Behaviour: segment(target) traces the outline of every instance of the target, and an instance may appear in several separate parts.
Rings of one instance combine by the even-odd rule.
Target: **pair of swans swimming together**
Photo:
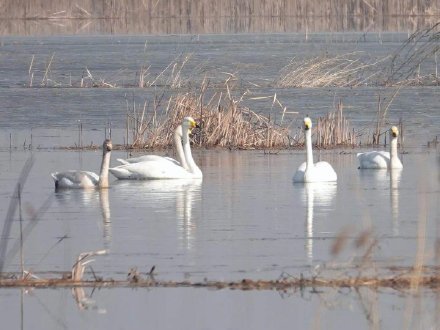
[[[122,165],[110,168],[110,156],[112,148],[112,144],[110,140],[105,140],[103,146],[103,156],[99,175],[93,172],[72,170],[63,172],[56,172],[51,174],[55,182],[55,188],[108,188],[109,184],[109,172],[119,179],[143,180],[154,179],[202,179],[202,172],[193,159],[190,146],[189,135],[190,131],[197,126],[193,118],[189,117],[185,117],[180,125],[176,129],[174,135],[174,141],[177,151],[178,161],[171,158],[154,155],[147,155],[134,158],[124,159],[117,159]]]
[[[176,128],[174,135],[174,140],[177,152],[178,161],[171,158],[154,155],[147,155],[125,160],[117,159],[123,164],[109,169],[112,145],[110,140],[105,140],[103,146],[103,156],[100,175],[87,171],[72,171],[52,173],[56,188],[108,188],[108,171],[119,179],[202,179],[202,172],[193,160],[189,140],[189,134],[192,128],[197,126],[193,118],[185,116],[181,125]],[[337,174],[329,163],[324,161],[313,163],[312,139],[311,135],[312,121],[308,116],[304,120],[304,126],[306,146],[306,161],[299,166],[293,178],[293,182],[337,182]],[[399,133],[397,127],[393,126],[390,131],[391,140],[390,147],[390,152],[380,151],[373,151],[356,154],[360,164],[359,168],[383,169],[390,168],[398,169],[403,167],[397,153],[397,140]]]
[[[312,123],[310,118],[306,117],[304,120],[304,126],[306,145],[306,161],[300,165],[295,174],[293,180],[295,182],[302,182],[306,183],[313,182],[337,182],[337,175],[332,166],[327,162],[323,161],[315,163],[313,161],[312,140],[311,133]],[[390,130],[391,143],[390,144],[390,152],[380,151],[373,151],[357,154],[360,169],[401,169],[403,166],[398,156],[397,149],[397,141],[399,133],[397,126],[393,126]]]

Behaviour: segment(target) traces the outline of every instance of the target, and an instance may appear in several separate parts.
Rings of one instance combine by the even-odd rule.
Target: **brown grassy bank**
[[[145,279],[139,278],[135,280],[122,280],[108,279],[86,280],[77,281],[61,278],[39,279],[0,279],[0,287],[6,288],[11,287],[57,288],[94,287],[94,288],[137,287],[144,287],[179,288],[183,287],[217,289],[248,290],[277,290],[281,291],[308,288],[360,288],[364,287],[373,289],[388,288],[399,290],[410,290],[414,284],[414,277],[406,275],[399,275],[383,277],[357,277],[335,278],[302,277],[286,279],[266,280],[260,280],[244,279],[237,281],[203,281],[199,282],[183,281],[162,281],[149,278]],[[417,278],[417,286],[432,289],[436,289],[440,287],[440,276],[427,274]],[[413,271],[408,268],[407,272]]]

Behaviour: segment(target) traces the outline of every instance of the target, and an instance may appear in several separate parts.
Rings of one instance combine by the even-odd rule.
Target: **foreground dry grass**
[[[394,270],[394,274],[382,277],[378,276],[359,276],[334,278],[316,277],[297,277],[289,276],[274,280],[260,280],[244,279],[237,281],[211,281],[207,280],[198,282],[186,281],[164,281],[156,280],[152,274],[148,273],[143,276],[139,273],[126,279],[106,279],[98,278],[90,280],[73,280],[68,272],[67,277],[46,279],[24,278],[15,278],[16,274],[11,278],[4,278],[0,279],[0,287],[25,287],[46,288],[69,287],[183,287],[221,289],[248,290],[281,290],[297,289],[307,287],[312,287],[317,288],[322,287],[343,288],[341,287],[359,288],[363,287],[374,288],[389,288],[401,290],[409,290],[415,287],[424,287],[432,289],[440,287],[440,277],[437,273],[438,269],[432,268],[424,268],[421,273],[414,268],[401,268],[398,270]]]

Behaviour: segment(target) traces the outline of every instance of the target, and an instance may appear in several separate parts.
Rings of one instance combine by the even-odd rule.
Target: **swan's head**
[[[399,130],[396,126],[392,126],[390,130],[390,133],[391,137],[398,137],[399,135]]]
[[[182,122],[182,127],[184,127],[190,130],[196,127],[198,127],[197,123],[195,121],[192,117],[184,117],[183,121]]]
[[[106,139],[103,144],[103,152],[106,153],[112,150],[112,143],[110,139]]]
[[[307,130],[308,130],[312,128],[312,122],[310,118],[309,117],[305,117],[304,120],[304,129]]]

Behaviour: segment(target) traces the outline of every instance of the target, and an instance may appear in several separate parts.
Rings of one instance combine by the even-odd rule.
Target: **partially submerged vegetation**
[[[281,102],[275,93],[269,97],[266,109],[254,111],[249,101],[267,98],[256,95],[251,82],[242,82],[237,73],[226,73],[227,79],[222,82],[217,79],[200,79],[203,68],[188,70],[186,66],[191,59],[191,54],[181,54],[159,72],[153,73],[149,64],[142,65],[138,72],[118,71],[110,77],[99,77],[86,67],[83,76],[75,79],[64,74],[64,81],[59,80],[53,70],[55,56],[51,55],[42,70],[37,68],[36,59],[32,57],[28,71],[29,87],[103,87],[107,88],[130,87],[155,89],[155,96],[141,105],[135,103],[127,104],[125,148],[146,149],[168,148],[172,146],[172,133],[183,117],[190,115],[200,121],[201,129],[193,132],[193,141],[195,145],[208,148],[217,147],[236,149],[273,149],[300,148],[303,144],[303,135],[297,124],[303,117],[288,115],[299,113],[290,111]],[[386,105],[378,95],[376,120],[367,134],[363,133],[365,129],[354,128],[342,112],[342,101],[323,118],[312,118],[317,121],[313,131],[316,148],[327,148],[378,144],[385,135],[388,109],[402,86],[418,84],[427,85],[439,83],[437,68],[437,54],[440,48],[439,44],[440,34],[439,23],[428,29],[417,31],[394,53],[382,59],[370,59],[362,53],[353,53],[321,56],[302,60],[294,60],[281,70],[280,77],[265,87],[293,88],[383,86],[398,88]],[[436,72],[428,72],[421,67],[428,61]],[[81,142],[78,148],[85,148]],[[400,120],[401,131],[404,131]]]
[[[383,58],[377,59],[370,59],[367,54],[360,52],[331,55],[327,54],[311,58],[299,59],[294,59],[281,70],[280,76],[275,82],[276,86],[286,88],[340,87],[379,86],[437,86],[440,82],[440,78],[438,74],[438,63],[437,59],[440,48],[440,22],[431,27],[415,31],[395,52]]]
[[[223,147],[237,149],[285,148],[290,146],[292,140],[288,127],[279,125],[268,117],[251,110],[242,103],[245,93],[241,95],[233,95],[237,91],[232,91],[227,80],[222,91],[217,89],[210,97],[208,101],[204,101],[206,91],[210,84],[205,80],[198,91],[182,93],[172,96],[166,101],[166,109],[160,109],[161,103],[157,97],[149,108],[146,101],[142,109],[136,108],[136,104],[128,110],[127,119],[127,142],[130,131],[132,136],[132,141],[129,145],[130,148],[140,148],[145,149],[164,148],[172,146],[174,128],[179,125],[183,117],[190,116],[198,119],[200,129],[193,131],[194,144],[205,147]]]
[[[16,277],[16,275],[8,274],[10,278],[0,277],[0,287],[20,287],[53,288],[66,287],[70,288],[81,287],[94,287],[98,288],[107,287],[145,287],[149,288],[154,287],[159,287],[174,288],[185,287],[215,289],[250,290],[276,290],[280,291],[293,290],[297,290],[307,288],[351,288],[358,289],[364,287],[373,289],[388,288],[399,290],[411,290],[414,286],[435,289],[440,288],[440,277],[436,273],[436,269],[425,268],[422,274],[416,273],[414,268],[409,267],[396,270],[394,275],[381,276],[362,276],[326,278],[317,277],[317,276],[306,277],[302,275],[296,277],[284,274],[281,278],[273,280],[262,280],[244,279],[236,281],[218,281],[214,280],[196,281],[174,281],[170,280],[166,281],[157,280],[152,274],[144,274],[147,276],[137,276],[125,279],[107,279],[99,278],[75,280],[71,278],[38,278],[32,277],[30,273],[23,277]]]

